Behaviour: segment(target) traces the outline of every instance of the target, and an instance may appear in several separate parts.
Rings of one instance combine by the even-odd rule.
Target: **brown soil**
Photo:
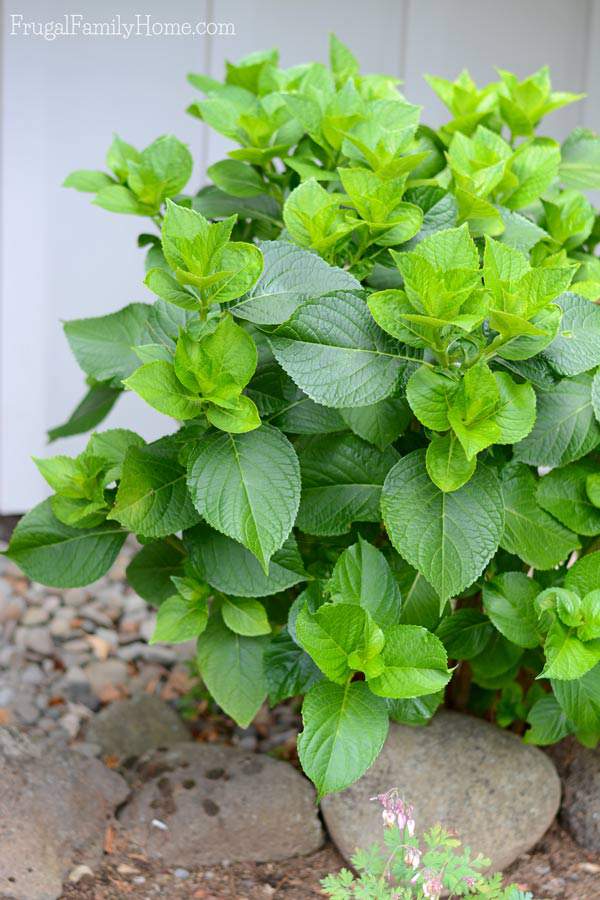
[[[134,849],[121,843],[117,836],[94,880],[85,878],[77,884],[66,886],[62,900],[150,900],[157,897],[179,900],[280,900],[308,900],[322,895],[319,882],[325,875],[342,867],[344,862],[330,843],[321,851],[308,857],[292,859],[277,863],[253,864],[249,863],[199,868],[190,872],[188,878],[178,878],[173,871],[147,859]],[[577,846],[563,829],[555,824],[533,851],[520,858],[506,873],[507,883],[517,883],[523,890],[531,890],[536,900],[600,900],[600,856],[587,853]]]

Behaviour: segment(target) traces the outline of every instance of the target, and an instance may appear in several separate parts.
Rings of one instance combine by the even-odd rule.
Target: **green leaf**
[[[153,644],[159,642],[182,643],[200,635],[206,628],[208,621],[208,607],[205,599],[188,600],[178,594],[167,598],[159,607],[155,629],[149,643]]]
[[[600,364],[600,308],[590,301],[579,296],[575,293],[568,292],[561,295],[557,301],[563,312],[560,330],[556,338],[543,352],[554,368],[559,374],[569,376],[579,375]]]
[[[532,221],[519,213],[510,210],[504,207],[499,207],[498,209],[505,227],[503,232],[495,238],[500,242],[526,254],[541,240],[547,237],[546,232]]]
[[[355,603],[362,607],[369,613],[376,624],[385,629],[398,622],[401,605],[400,591],[385,557],[374,546],[360,537],[359,542],[348,548],[339,556],[327,585],[327,590],[331,593],[334,603]]]
[[[237,198],[229,195],[212,186],[207,186],[192,198],[192,208],[208,219],[213,219],[238,215],[240,219],[246,219],[281,227],[281,212],[279,204],[271,197],[265,195],[249,198]]]
[[[536,701],[528,713],[527,721],[531,728],[524,734],[524,743],[539,746],[545,746],[560,742],[572,729],[560,705],[553,695],[546,695]]]
[[[554,519],[538,504],[537,495],[538,482],[534,474],[527,466],[512,462],[502,470],[501,479],[505,508],[505,529],[500,543],[503,549],[518,556],[529,565],[542,570],[553,568],[563,561],[572,551],[580,546],[577,536]]]
[[[466,456],[463,448],[452,431],[444,435],[434,435],[427,448],[426,457],[426,466],[428,474],[434,484],[446,493],[457,490],[470,480],[475,471],[477,463],[476,456],[469,460]]]
[[[444,692],[440,691],[433,694],[407,699],[388,700],[388,708],[390,719],[400,724],[412,726],[419,726],[427,724],[440,706],[444,699]]]
[[[355,781],[372,765],[382,748],[388,731],[388,716],[385,700],[373,696],[365,682],[355,682],[343,685],[326,682],[320,682],[311,688],[305,698],[302,712],[304,728],[298,739],[298,752],[303,770],[314,783],[320,798],[326,794],[342,790]]]
[[[507,572],[496,575],[493,580],[483,585],[483,608],[496,628],[510,641],[520,647],[527,648],[537,647],[540,642],[537,617],[534,601],[541,589],[538,583],[521,572]]]
[[[537,489],[537,500],[540,506],[549,512],[565,526],[580,535],[592,536],[600,533],[600,509],[591,502],[587,489],[587,479],[597,471],[597,465],[590,459],[583,459],[560,469],[554,469],[539,481]]]
[[[302,390],[316,402],[335,407],[372,405],[393,393],[406,363],[396,352],[397,345],[382,332],[373,320],[364,301],[352,293],[339,292],[334,294],[308,301],[298,308],[288,322],[278,328],[271,338],[274,355],[282,367]]]
[[[595,747],[600,739],[600,663],[576,680],[557,680],[552,682],[552,687],[557,700],[569,721],[573,724],[576,735],[579,741],[589,747]]]
[[[53,428],[47,432],[49,443],[63,437],[67,437],[87,432],[102,422],[112,409],[122,392],[122,388],[116,388],[104,383],[94,383],[68,419],[64,424]]]
[[[178,452],[176,444],[160,442],[154,445],[130,448],[125,458],[115,504],[110,516],[129,530],[150,537],[163,537],[190,527],[200,519],[187,490],[185,469],[177,462]]]
[[[600,588],[600,552],[595,552],[589,553],[577,560],[572,567],[568,569],[565,578],[565,588],[572,591],[583,597],[592,591]]]
[[[126,571],[127,579],[132,588],[144,599],[155,605],[159,605],[173,595],[173,586],[172,577],[179,577],[184,575],[183,564],[185,557],[185,551],[177,538],[170,537],[166,540],[161,540],[152,542],[143,546],[130,562]]]
[[[452,400],[458,389],[458,381],[442,373],[437,372],[426,366],[421,366],[412,374],[407,383],[406,392],[407,399],[413,412],[422,424],[431,429],[438,431],[447,431],[450,427],[448,412]]]
[[[189,390],[202,393],[206,398],[216,401],[220,398],[228,400],[234,398],[249,382],[256,368],[257,362],[257,350],[252,336],[235,322],[230,314],[225,314],[219,321],[215,328],[198,340],[185,333],[180,334],[176,347],[174,359],[174,366],[177,377]]]
[[[402,606],[400,618],[400,623],[420,625],[434,631],[439,623],[441,614],[446,605],[445,603],[441,604],[438,595],[421,573],[417,571],[397,554],[393,553],[392,559],[394,575],[400,587],[402,598]]]
[[[356,227],[348,218],[346,213],[340,209],[340,203],[338,198],[321,187],[316,180],[311,178],[294,189],[288,197],[284,206],[283,215],[285,225],[287,230],[296,243],[302,247],[313,249],[324,256],[329,252]],[[295,95],[287,95],[290,100]],[[319,108],[314,104],[317,114]]]
[[[451,674],[447,668],[447,656],[443,645],[439,639],[425,628],[412,625],[394,625],[386,631],[386,639],[382,654],[385,667],[382,673],[368,679],[369,686],[375,694],[384,697],[403,699],[432,694],[443,688],[449,682]]]
[[[164,199],[178,194],[185,186],[191,177],[193,161],[187,146],[171,135],[163,135],[154,141],[135,159],[128,159],[128,184],[138,199],[143,203],[151,207],[158,208]]]
[[[513,682],[516,677],[523,652],[521,648],[510,642],[496,630],[481,654],[470,660],[470,664],[475,684],[487,690],[497,690]]]
[[[389,470],[398,461],[398,454],[391,446],[380,452],[354,435],[343,434],[310,437],[299,449],[299,456],[302,479],[302,495],[297,522],[297,527],[310,534],[323,535],[338,535],[348,531],[352,523],[358,521],[380,521],[379,505],[382,485]]]
[[[405,400],[399,397],[390,397],[368,406],[351,407],[343,408],[340,412],[343,420],[355,434],[377,447],[382,451],[394,441],[406,430],[411,420],[410,410]]]
[[[288,537],[281,548],[274,553],[269,564],[268,575],[264,572],[255,556],[243,546],[230,538],[204,525],[200,525],[185,533],[185,541],[192,563],[210,585],[226,594],[242,597],[248,596],[257,597],[268,596],[285,590],[311,577],[306,573],[293,534]]]
[[[269,639],[264,636],[249,637],[236,634],[225,625],[219,612],[211,614],[207,628],[199,638],[197,658],[199,672],[208,690],[218,705],[242,728],[248,727],[266,697],[267,689],[263,663],[263,655]]]
[[[261,242],[259,246],[264,258],[264,271],[256,284],[247,295],[237,302],[231,309],[234,315],[258,324],[277,325],[287,321],[303,302],[336,292],[360,290],[361,285],[348,271],[329,265],[314,253],[299,248],[290,242],[279,240]]]
[[[600,189],[600,137],[594,132],[586,128],[578,127],[572,131],[562,145],[560,168],[559,172],[562,183],[567,187]]]
[[[54,587],[64,588],[84,586],[96,580],[106,573],[114,561],[125,540],[126,532],[112,523],[105,523],[93,528],[83,529],[73,528],[60,522],[52,512],[50,500],[45,500],[27,513],[18,523],[12,535],[6,554],[12,560],[33,580]]]
[[[63,183],[63,187],[70,187],[82,192],[95,193],[107,186],[115,183],[111,176],[101,171],[85,170],[76,170],[69,174]]]
[[[100,459],[110,464],[110,468],[106,476],[109,480],[121,478],[122,465],[128,450],[134,446],[140,447],[145,446],[145,441],[141,436],[127,429],[117,428],[99,432],[94,432],[89,439],[85,453]]]
[[[270,557],[281,547],[288,536],[295,520],[300,498],[300,475],[298,461],[293,447],[281,432],[270,426],[264,425],[258,429],[239,435],[209,432],[199,440],[188,462],[188,487],[197,510],[210,525],[247,547],[256,557],[267,574]]]
[[[574,378],[561,380],[552,391],[538,393],[537,402],[537,418],[533,429],[527,437],[515,446],[515,458],[530,465],[558,467],[583,457],[600,443],[600,425],[594,416],[591,393],[592,383],[592,374],[583,374]]]
[[[497,548],[504,528],[504,507],[500,485],[492,471],[480,464],[471,480],[460,489],[451,493],[443,493],[430,480],[425,467],[425,451],[417,450],[400,460],[388,474],[382,492],[381,505],[385,524],[393,545],[406,560],[425,576],[443,601],[457,594],[472,583],[480,574]]]
[[[536,396],[531,384],[525,383],[517,384],[508,373],[500,372],[493,372],[499,390],[500,396],[499,404],[494,414],[494,419],[500,430],[500,436],[496,439],[496,443],[507,444],[513,444],[523,439],[533,428],[536,417]]]
[[[543,671],[537,676],[559,680],[570,680],[579,678],[595,666],[600,660],[600,640],[595,640],[584,642],[577,638],[572,628],[566,627],[558,621],[554,621],[549,630],[544,646],[546,661]]]
[[[128,378],[124,380],[125,386],[136,393],[155,409],[164,414],[180,420],[193,419],[201,413],[203,406],[202,398],[184,386],[176,375],[173,365],[163,360],[158,360],[153,362],[143,364]]]
[[[108,211],[123,214],[141,215],[142,216],[151,215],[157,211],[156,205],[152,206],[148,206],[138,200],[134,192],[124,185],[110,184],[100,189],[92,202]]]
[[[151,307],[145,304],[133,303],[119,311],[105,316],[67,321],[63,327],[72,351],[81,369],[89,376],[100,382],[113,380],[113,387],[121,387],[122,380],[128,377],[139,365],[139,360],[131,347],[149,342],[148,319]]]
[[[257,600],[250,598],[230,598],[224,597],[221,609],[224,622],[232,631],[239,635],[250,636],[262,635],[271,633],[271,629],[264,606]]]
[[[466,608],[458,610],[452,614],[443,618],[435,634],[443,644],[449,657],[456,659],[470,660],[480,654],[484,649],[492,635],[493,630],[488,617],[475,609]]]
[[[264,664],[270,703],[273,706],[288,698],[306,694],[314,684],[322,679],[321,673],[309,655],[296,644],[285,628],[274,637],[264,652]]]
[[[207,168],[207,174],[220,189],[236,197],[251,197],[259,195],[265,191],[266,185],[256,170],[251,166],[234,159],[228,159],[217,162]]]
[[[344,603],[322,605],[313,614],[305,605],[300,611],[296,620],[296,634],[299,643],[310,655],[321,671],[332,681],[342,684],[347,681],[352,671],[363,666],[379,655],[384,643],[384,634],[373,622],[364,609],[354,604]]]

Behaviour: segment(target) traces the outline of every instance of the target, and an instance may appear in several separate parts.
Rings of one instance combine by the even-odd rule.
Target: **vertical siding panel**
[[[579,123],[600,133],[600,3],[596,0],[588,0],[587,45],[584,89],[588,95],[581,105],[582,114]]]

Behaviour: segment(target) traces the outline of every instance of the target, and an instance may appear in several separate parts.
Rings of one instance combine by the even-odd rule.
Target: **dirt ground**
[[[122,845],[117,837],[110,836],[104,863],[93,880],[87,875],[77,884],[67,885],[62,900],[152,900],[157,897],[179,900],[303,900],[322,896],[319,881],[325,875],[342,867],[344,862],[330,843],[321,851],[308,857],[296,858],[277,863],[251,864],[235,864],[200,868],[192,871],[167,869],[139,854],[134,848]],[[507,883],[515,883],[533,893],[535,900],[600,900],[600,857],[585,852],[575,844],[565,831],[556,824],[532,852],[520,858],[506,873]]]

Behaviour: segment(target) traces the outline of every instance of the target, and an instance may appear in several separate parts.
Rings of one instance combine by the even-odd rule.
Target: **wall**
[[[577,124],[600,127],[600,60],[592,50],[600,40],[600,0],[351,0],[200,0],[81,3],[78,8],[87,20],[108,22],[118,14],[129,22],[138,11],[158,22],[209,21],[234,23],[235,37],[72,37],[53,40],[11,35],[11,14],[22,14],[26,21],[57,20],[73,7],[64,0],[28,0],[10,5],[5,0],[1,49],[2,77],[0,348],[0,513],[19,512],[45,497],[46,489],[29,456],[45,453],[45,429],[63,421],[83,394],[82,377],[68,350],[58,320],[101,314],[135,301],[152,300],[141,281],[142,257],[134,242],[144,223],[137,218],[113,215],[90,205],[87,196],[60,188],[64,175],[75,168],[100,168],[113,131],[140,147],[161,133],[172,132],[189,144],[197,161],[192,183],[200,185],[205,165],[225,155],[227,141],[204,131],[203,126],[183,112],[194,93],[184,79],[189,70],[221,76],[225,60],[277,44],[285,64],[326,57],[328,32],[333,30],[356,51],[366,71],[385,71],[403,78],[408,99],[426,106],[426,120],[434,125],[443,119],[444,110],[420,76],[426,71],[452,78],[466,65],[478,82],[492,79],[495,64],[524,75],[549,62],[557,89],[594,91],[584,102],[553,114],[547,128],[559,139]],[[106,424],[132,426],[149,438],[160,432],[165,420],[130,394],[122,399]],[[72,439],[54,444],[51,452],[76,452],[85,439]]]

